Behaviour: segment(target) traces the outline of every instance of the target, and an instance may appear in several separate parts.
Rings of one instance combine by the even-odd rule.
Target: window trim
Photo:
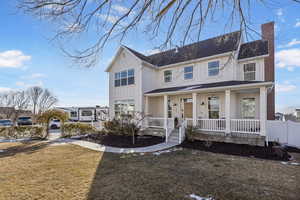
[[[208,73],[208,77],[214,77],[219,75],[220,73],[220,60],[215,60],[213,61],[209,61],[207,64]],[[211,70],[213,69],[211,69],[210,69],[209,65],[211,63],[217,62],[218,63],[218,67],[214,67],[213,68],[214,71],[216,68],[218,69],[218,73],[213,75],[210,75],[210,70]]]
[[[243,64],[243,71],[244,81],[255,81],[256,79],[256,63],[254,62],[251,62]],[[247,71],[245,70],[247,66],[248,65],[252,65],[250,64],[254,64],[254,71]],[[251,74],[254,73],[254,79],[247,80],[245,79],[246,75],[245,77],[246,74]]]
[[[194,78],[194,65],[187,65],[189,66],[184,66],[183,69],[183,80],[187,81],[195,79]],[[185,68],[187,68],[188,67],[192,67],[192,71],[190,72],[185,72]],[[192,74],[192,78],[186,79],[185,76],[187,74]]]
[[[255,119],[256,117],[256,98],[254,97],[243,97],[242,99],[241,97],[240,104],[240,109],[241,107],[240,111],[241,117],[243,119]],[[245,99],[250,99],[254,100],[254,111],[253,116],[244,116],[243,105],[243,100],[247,100]]]
[[[220,119],[221,109],[221,100],[220,96],[214,95],[210,96],[208,96],[207,99],[207,107],[208,115],[208,119]],[[211,110],[210,107],[210,98],[217,98],[218,100],[218,112],[217,110],[218,114],[218,118],[211,118],[210,116],[210,112],[215,110]]]
[[[135,105],[135,100],[133,99],[124,99],[120,100],[115,100],[114,103],[113,107],[114,109],[114,116],[116,117],[120,117],[120,115],[116,114],[118,112],[120,114],[130,114],[130,112],[134,112],[135,111],[136,103]],[[120,106],[118,106],[118,109],[116,109],[116,105],[123,105],[121,106],[126,105],[126,107],[125,111],[123,110],[125,109]],[[133,110],[131,111],[128,109],[130,105],[133,105]]]
[[[114,73],[114,87],[120,87],[124,86],[133,85],[135,84],[135,69],[133,68],[129,68],[131,69],[125,69],[121,71],[117,72]],[[134,82],[129,84],[129,79],[132,78]],[[131,75],[129,75],[129,71],[133,71],[133,74]],[[122,76],[122,72],[124,75],[126,71],[126,76]],[[123,84],[123,80],[124,82],[126,79],[126,84]]]
[[[163,71],[164,75],[164,83],[169,83],[173,81],[173,74],[172,70],[168,69],[169,70],[165,70]],[[170,81],[166,81],[167,76],[168,77],[170,77]],[[166,75],[166,72],[170,72],[170,74],[168,75]]]

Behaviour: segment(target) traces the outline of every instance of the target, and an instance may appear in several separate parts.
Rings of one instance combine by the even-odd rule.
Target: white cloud
[[[281,22],[285,22],[285,20],[283,14],[283,10],[284,9],[280,8],[276,10],[276,14],[278,18]]]
[[[117,22],[118,18],[117,16],[109,15],[108,16],[103,14],[100,14],[99,17],[103,20],[105,20],[111,23],[112,23],[112,24]]]
[[[0,52],[0,69],[1,67],[3,68],[7,67],[8,68],[19,68],[23,66],[24,64],[24,62],[29,61],[31,58],[31,56],[25,55],[22,51],[18,50],[7,50],[9,51]]]
[[[295,38],[291,40],[288,44],[279,46],[279,48],[291,47],[296,45],[300,44],[300,40],[298,40]]]
[[[36,86],[38,86],[42,87],[43,86],[43,82],[41,81],[37,81],[33,83],[27,83],[23,81],[17,81],[15,84],[20,87],[25,88]]]
[[[275,56],[276,60],[276,66],[282,68],[288,68],[288,70],[293,70],[293,68],[298,67],[300,67],[300,48],[294,48],[292,49],[281,50],[277,52],[276,52]]]
[[[46,75],[41,73],[33,73],[33,74],[25,76],[21,76],[22,79],[35,79],[42,78],[46,77]]]
[[[282,8],[280,8],[276,10],[276,15],[278,16],[282,16],[283,15],[283,11]]]
[[[295,25],[294,26],[295,28],[300,27],[300,21],[297,21]]]
[[[12,88],[4,87],[0,87],[0,93],[5,93],[9,92],[13,90]]]
[[[128,8],[120,5],[114,5],[113,4],[112,9],[120,13],[121,14],[125,14],[130,10]]]
[[[294,85],[290,83],[286,82],[287,83],[280,84],[276,84],[275,87],[276,92],[282,93],[283,92],[290,92],[296,90],[297,87]]]

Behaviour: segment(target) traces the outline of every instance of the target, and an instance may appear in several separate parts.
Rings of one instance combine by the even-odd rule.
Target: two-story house
[[[109,74],[109,105],[111,118],[117,117],[122,113],[129,113],[135,111],[143,112],[149,117],[148,126],[167,128],[169,123],[174,127],[180,126],[183,121],[196,126],[203,131],[223,132],[227,134],[234,133],[245,133],[265,136],[267,119],[274,119],[274,22],[261,25],[262,39],[244,43],[241,31],[230,33],[166,51],[147,56],[125,46],[121,46],[106,70]]]

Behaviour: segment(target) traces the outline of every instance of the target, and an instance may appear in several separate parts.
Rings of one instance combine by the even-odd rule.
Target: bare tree
[[[124,0],[121,5],[111,0],[18,0],[18,8],[26,12],[50,21],[57,26],[57,32],[54,38],[62,45],[61,49],[75,61],[87,67],[94,65],[99,57],[99,54],[107,43],[116,38],[122,41],[130,32],[139,30],[149,34],[151,38],[156,38],[159,34],[163,39],[160,46],[161,49],[168,48],[177,44],[183,45],[188,41],[199,40],[202,32],[210,23],[220,18],[224,26],[224,30],[234,26],[238,26],[247,33],[252,31],[253,33],[258,34],[251,27],[251,20],[250,16],[253,15],[252,8],[258,5],[271,6],[283,4],[272,0],[199,0],[195,1],[189,0]],[[91,45],[86,47],[81,50],[73,50],[64,47],[70,44],[64,44],[75,36],[79,36],[90,31],[96,33],[97,37]],[[289,0],[290,2],[300,3],[300,0]],[[177,38],[181,38],[179,42]]]
[[[43,92],[43,89],[41,87],[35,86],[28,89],[28,95],[30,99],[32,106],[32,112],[34,115],[37,114],[36,109],[40,98]]]
[[[37,115],[42,113],[51,108],[58,102],[58,100],[48,89],[44,89],[40,87],[36,86],[35,86],[28,89],[27,92],[28,95],[30,100],[30,107],[31,105],[33,115]]]
[[[6,117],[7,118],[12,119],[13,123],[15,124],[17,119],[21,113],[22,113],[28,108],[29,104],[29,100],[28,96],[25,91],[13,91],[15,92],[11,92],[3,94],[0,95],[0,104]]]

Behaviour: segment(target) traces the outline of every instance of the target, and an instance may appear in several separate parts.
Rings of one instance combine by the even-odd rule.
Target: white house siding
[[[114,104],[116,100],[124,100],[133,99],[135,103],[135,110],[141,111],[142,105],[142,98],[143,94],[141,88],[142,84],[141,83],[142,72],[141,61],[133,55],[126,50],[123,49],[118,57],[113,64],[109,71],[109,99],[110,117],[113,118],[114,116]],[[114,85],[114,76],[116,72],[122,71],[128,69],[134,69],[135,77],[135,84],[131,85],[116,87]]]
[[[234,69],[233,65],[234,61],[230,59],[227,55],[222,57],[217,57],[213,59],[208,59],[199,61],[195,63],[187,64],[181,64],[173,67],[161,68],[158,72],[158,80],[159,86],[160,88],[167,87],[171,87],[189,85],[203,83],[208,83],[224,81],[233,80],[235,79]],[[210,61],[220,61],[220,68],[219,75],[213,76],[208,76],[208,62],[212,62]],[[188,80],[184,80],[184,67],[186,67],[187,66],[193,66],[193,79]],[[167,70],[172,70],[172,81],[168,83],[164,83],[164,71],[166,71]]]
[[[155,97],[149,97],[149,115],[153,117],[157,117],[161,118],[164,117],[164,106],[163,108],[164,104],[164,101],[163,96],[159,96]]]
[[[147,92],[155,89],[158,88],[158,84],[157,80],[158,76],[157,69],[155,69],[151,67],[143,65],[142,70],[142,78],[141,76],[142,85],[141,90],[142,88],[142,94],[146,93]],[[142,110],[145,110],[145,100],[144,95],[141,95],[141,101],[144,102],[142,106]]]

